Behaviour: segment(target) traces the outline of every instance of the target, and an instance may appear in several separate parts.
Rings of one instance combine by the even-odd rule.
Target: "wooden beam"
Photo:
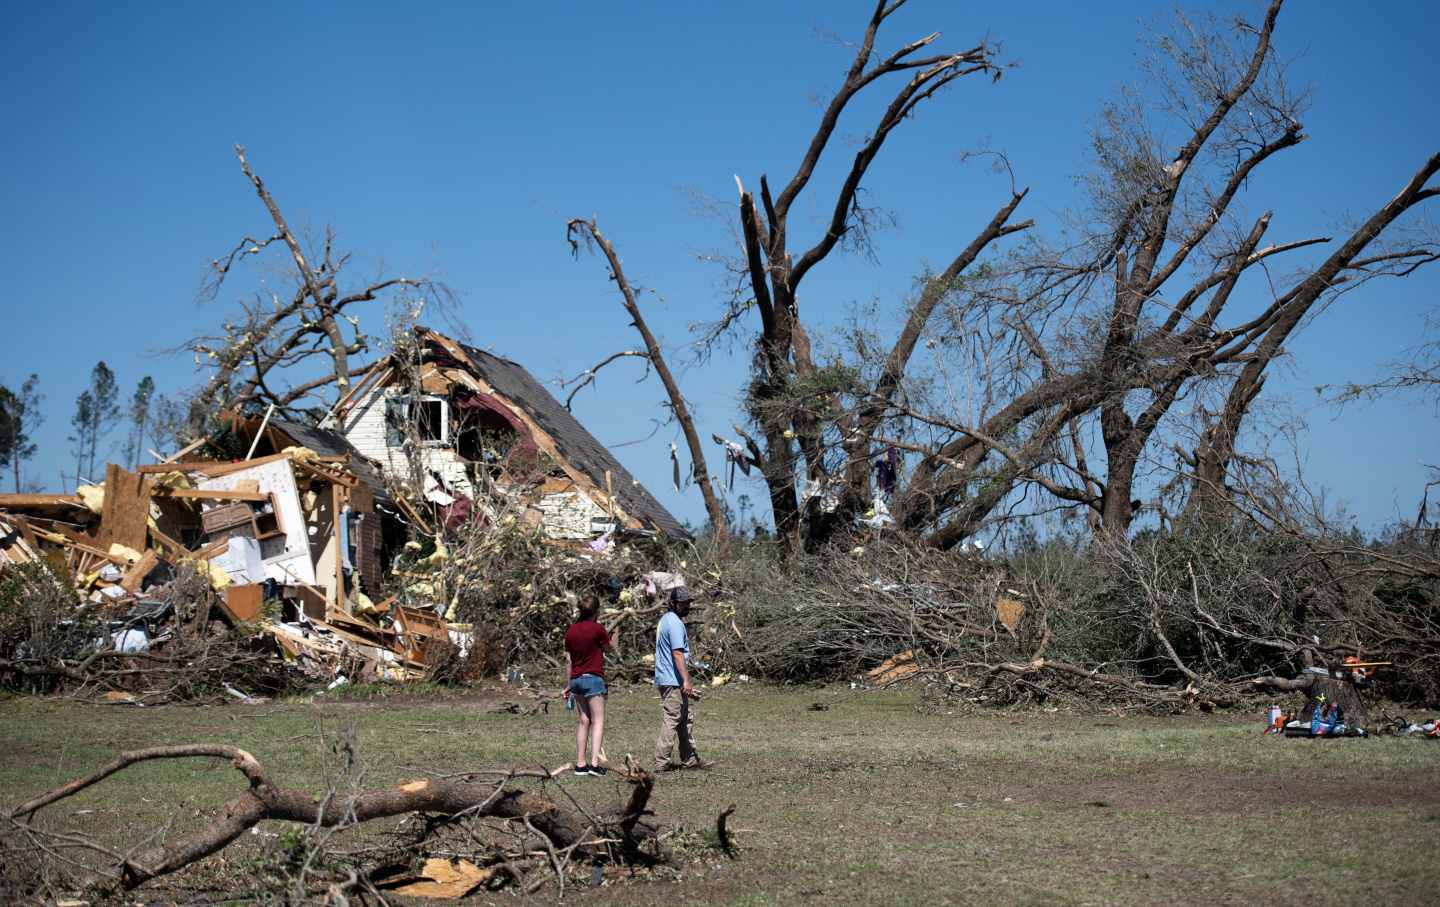
[[[70,494],[0,494],[0,509],[25,509],[35,507],[73,506],[82,508],[85,506],[78,496]]]
[[[208,437],[204,437],[192,442],[174,454],[161,461],[162,464],[173,463],[182,457],[192,452],[208,442]]]
[[[335,570],[336,583],[335,588],[335,605],[338,610],[348,614],[350,609],[347,603],[345,594],[343,565],[345,553],[344,548],[344,539],[340,530],[342,519],[342,487],[338,484],[331,484],[332,502],[332,533],[336,543]]]
[[[289,459],[289,454],[280,453],[245,461],[223,462],[212,461],[165,464],[154,464],[137,467],[137,472],[149,474],[176,472],[198,473],[211,478],[226,475],[269,463]]]
[[[155,489],[154,496],[185,500],[242,502],[263,503],[269,501],[269,495],[255,491],[233,490],[215,490],[182,488],[164,489]]]

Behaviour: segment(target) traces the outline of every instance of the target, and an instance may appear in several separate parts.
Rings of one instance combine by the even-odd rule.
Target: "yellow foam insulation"
[[[214,565],[209,561],[198,559],[185,559],[180,563],[190,565],[198,574],[208,580],[214,589],[221,591],[234,584],[233,578],[222,568]]]
[[[142,559],[143,555],[139,552],[120,543],[113,543],[110,547],[108,553],[110,556],[123,559],[129,562],[137,562]]]
[[[103,483],[96,485],[83,485],[78,488],[75,493],[86,507],[97,515],[102,514],[105,496]]]

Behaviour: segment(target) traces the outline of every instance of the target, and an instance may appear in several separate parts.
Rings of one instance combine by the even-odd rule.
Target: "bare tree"
[[[1129,93],[1106,109],[1096,136],[1096,173],[1091,177],[1092,203],[1081,237],[1054,247],[1038,244],[950,295],[940,344],[970,363],[968,374],[983,385],[974,413],[939,407],[893,406],[917,440],[909,445],[918,460],[898,507],[902,524],[944,548],[965,539],[1026,495],[1087,511],[1098,531],[1124,536],[1138,510],[1137,471],[1178,401],[1188,398],[1204,420],[1192,449],[1185,452],[1192,513],[1202,509],[1211,491],[1222,493],[1241,427],[1270,370],[1295,332],[1339,295],[1376,276],[1408,274],[1436,256],[1434,245],[1385,245],[1380,238],[1407,211],[1440,192],[1427,184],[1440,166],[1440,154],[1431,158],[1327,257],[1287,280],[1268,271],[1281,256],[1331,241],[1327,236],[1264,242],[1273,214],[1247,218],[1237,201],[1272,158],[1306,140],[1300,121],[1306,98],[1291,89],[1272,42],[1282,2],[1273,0],[1260,24],[1180,22],[1175,34],[1161,38],[1147,74],[1147,93]],[[1098,432],[1103,460],[1093,468],[1082,441]],[[1158,139],[1163,126],[1181,125],[1185,139],[1175,148]],[[1200,391],[1218,395],[1219,409],[1206,414]]]
[[[837,416],[835,377],[817,368],[800,310],[800,287],[806,275],[841,246],[865,247],[874,216],[858,202],[861,185],[888,138],[928,100],[959,79],[976,74],[1000,75],[993,47],[985,42],[963,50],[934,52],[939,33],[924,35],[885,55],[876,49],[879,31],[907,0],[878,0],[844,79],[825,109],[798,166],[778,194],[772,194],[767,176],[759,177],[760,205],[737,177],[746,279],[744,289],[722,321],[722,328],[733,324],[753,306],[759,317],[754,377],[748,396],[749,411],[759,427],[764,445],[750,440],[752,454],[762,467],[779,538],[788,546],[798,538],[802,516],[796,486],[799,471],[812,483],[828,483],[833,473],[849,473],[851,486],[860,486],[868,463],[870,437],[882,419],[884,401],[892,397],[936,301],[929,296],[913,309],[873,393],[876,404],[844,416],[849,426],[841,463],[828,462],[824,433]],[[881,84],[895,85],[892,95],[859,147],[833,199],[824,233],[807,246],[792,248],[790,216],[794,205],[807,190],[844,114],[862,93]],[[981,234],[960,253],[945,274],[954,279],[995,239],[1026,226],[1007,223],[1025,193],[1016,191]],[[864,497],[858,489],[848,498]]]

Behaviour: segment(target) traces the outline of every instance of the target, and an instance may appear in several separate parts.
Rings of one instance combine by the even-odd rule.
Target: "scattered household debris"
[[[98,622],[100,639],[89,651],[164,658],[169,643],[180,636],[203,637],[212,620],[250,632],[300,675],[321,683],[416,680],[449,671],[476,648],[474,628],[456,615],[466,598],[509,583],[496,566],[528,570],[526,582],[495,594],[515,601],[506,617],[535,624],[563,622],[574,595],[563,580],[601,584],[613,605],[603,617],[614,633],[627,620],[658,611],[657,604],[684,576],[651,569],[628,553],[632,543],[689,538],[684,529],[521,366],[418,328],[417,372],[388,357],[366,373],[327,418],[334,431],[263,415],[221,415],[215,431],[168,460],[131,470],[111,463],[103,481],[68,494],[0,495],[0,571],[34,564],[76,591],[75,615]],[[206,594],[183,600],[158,594],[181,572],[201,576]],[[215,688],[215,698],[252,696],[243,685]],[[35,653],[17,651],[0,655],[14,665]],[[547,586],[537,574],[546,563],[555,566]],[[405,392],[414,378],[424,393]]]

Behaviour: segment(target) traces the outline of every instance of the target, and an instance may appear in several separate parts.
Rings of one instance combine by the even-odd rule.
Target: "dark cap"
[[[693,597],[687,587],[683,586],[677,586],[671,590],[670,599],[672,603],[683,603],[693,601]]]

